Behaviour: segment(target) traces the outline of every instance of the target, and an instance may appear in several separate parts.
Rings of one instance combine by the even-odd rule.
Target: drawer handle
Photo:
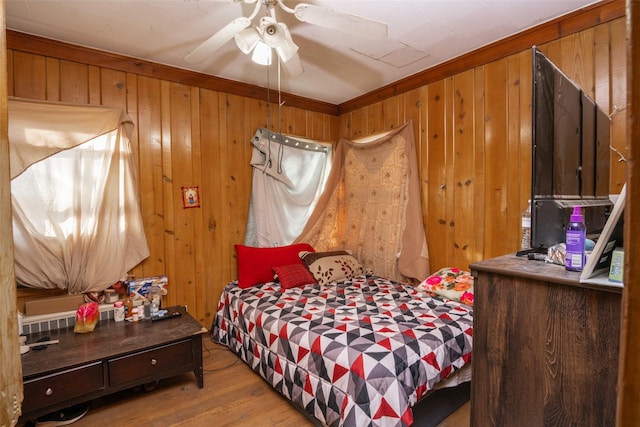
[[[51,396],[53,394],[53,390],[51,388],[47,388],[46,392],[45,390],[45,395],[47,396]]]
[[[155,365],[154,366],[157,364],[157,360],[155,359],[151,359],[151,365]]]

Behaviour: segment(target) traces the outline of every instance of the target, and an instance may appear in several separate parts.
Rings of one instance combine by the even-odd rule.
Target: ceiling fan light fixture
[[[290,43],[286,43],[282,45],[275,48],[280,60],[284,63],[288,62],[293,56],[297,54],[298,46],[292,42]]]
[[[234,38],[237,46],[242,53],[248,54],[254,49],[256,45],[260,40],[260,34],[256,28],[248,28],[236,34]]]
[[[252,57],[252,61],[258,64],[263,65],[271,65],[272,61],[272,48],[259,39],[254,47]]]
[[[275,49],[281,61],[286,63],[288,61],[296,54],[299,48],[293,41],[287,26],[282,23],[273,23],[263,28],[262,37],[263,41],[269,46]]]
[[[285,41],[285,36],[288,32],[282,24],[274,23],[267,26],[262,27],[261,30],[262,38],[265,43],[272,47],[277,47]]]

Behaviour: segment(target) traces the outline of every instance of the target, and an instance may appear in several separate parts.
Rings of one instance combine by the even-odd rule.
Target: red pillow
[[[276,275],[283,289],[287,289],[300,286],[312,284],[317,284],[317,282],[306,266],[301,263],[296,264],[292,264],[274,267],[273,270]]]
[[[303,251],[315,251],[309,244],[302,243],[285,246],[263,248],[240,245],[235,245],[237,254],[238,282],[240,288],[247,288],[259,284],[273,281],[273,268],[285,265],[302,263],[297,253]]]

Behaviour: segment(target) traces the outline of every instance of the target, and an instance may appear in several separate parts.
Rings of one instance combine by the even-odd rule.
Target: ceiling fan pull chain
[[[270,67],[269,64],[266,68],[267,80],[267,90],[266,113],[266,124],[268,147],[267,146],[268,156],[267,160],[263,169],[263,173],[265,173],[266,169],[272,167],[271,150],[271,145],[270,114],[271,107],[270,98]]]
[[[282,115],[281,111],[282,107],[281,98],[281,68],[280,59],[277,62],[277,69],[278,75],[277,73],[278,95],[278,111],[279,135],[281,139],[283,138],[282,129]],[[278,174],[282,174],[282,166],[284,146],[281,142],[278,149],[278,161],[277,170]]]

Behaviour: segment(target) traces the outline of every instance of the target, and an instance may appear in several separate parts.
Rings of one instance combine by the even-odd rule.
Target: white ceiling
[[[300,48],[299,53],[305,72],[296,78],[290,78],[282,72],[279,86],[282,91],[333,104],[339,104],[398,80],[523,30],[597,2],[593,0],[305,0],[308,3],[388,23],[388,39],[382,42],[349,35],[299,21],[293,16],[278,9],[277,18],[288,25],[294,41]],[[221,28],[242,14],[249,15],[254,6],[228,0],[6,0],[6,28],[142,59],[238,81],[278,90],[278,74],[276,66],[267,67],[254,64],[248,55],[241,53],[231,39],[207,62],[195,67],[183,58]],[[300,1],[284,0],[286,6],[293,7]]]

